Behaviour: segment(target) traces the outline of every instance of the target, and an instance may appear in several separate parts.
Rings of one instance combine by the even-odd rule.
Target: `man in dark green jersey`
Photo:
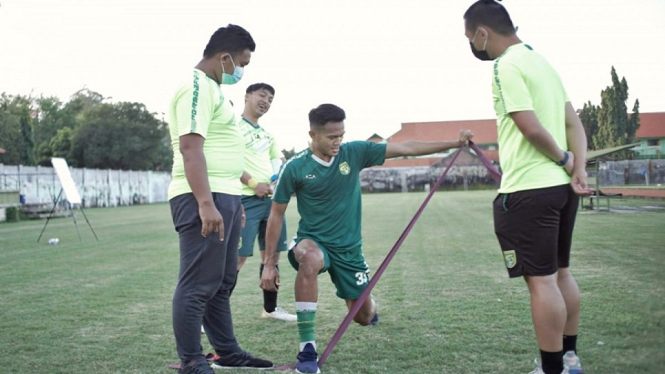
[[[323,104],[309,112],[311,147],[293,156],[281,169],[275,191],[266,233],[265,265],[260,287],[269,291],[274,291],[279,280],[276,268],[277,246],[285,211],[292,195],[296,194],[300,221],[297,236],[287,257],[298,272],[295,284],[296,311],[300,338],[300,350],[296,364],[296,371],[302,373],[318,373],[316,346],[314,339],[314,330],[318,291],[317,274],[328,271],[337,290],[337,296],[345,300],[348,308],[351,308],[369,282],[369,268],[366,263],[361,248],[361,194],[359,174],[363,168],[382,164],[387,158],[422,155],[440,152],[465,145],[473,134],[467,130],[461,131],[458,140],[434,142],[411,141],[389,144],[379,144],[363,141],[356,141],[343,144],[345,112],[333,104]],[[369,325],[378,322],[375,303],[372,298],[368,298],[353,320],[362,325]]]

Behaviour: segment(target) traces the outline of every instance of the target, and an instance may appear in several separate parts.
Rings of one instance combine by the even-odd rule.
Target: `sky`
[[[235,104],[237,115],[241,115],[246,87],[259,81],[272,85],[276,91],[273,106],[259,123],[274,134],[282,148],[305,148],[309,139],[307,113],[322,102],[340,105],[347,113],[345,140],[365,140],[375,133],[385,137],[395,134],[403,122],[472,120],[494,118],[491,93],[491,63],[474,59],[464,32],[463,13],[474,1],[450,0],[101,0],[0,0],[0,93],[55,96],[66,102],[73,93],[84,87],[102,94],[110,102],[130,101],[144,103],[147,109],[168,121],[168,107],[175,88],[199,60],[210,37],[216,29],[231,23],[245,27],[258,45],[241,81],[233,86],[223,85],[223,91]],[[629,111],[637,97],[641,112],[665,111],[665,0],[560,0],[554,1],[506,0],[501,3],[508,9],[521,39],[545,57],[559,73],[575,108],[581,108],[585,102],[600,103],[600,91],[611,84],[611,66],[629,82]]]

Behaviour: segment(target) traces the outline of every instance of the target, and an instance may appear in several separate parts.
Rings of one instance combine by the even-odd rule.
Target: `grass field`
[[[170,319],[171,299],[178,269],[178,249],[167,204],[86,210],[101,241],[95,242],[84,221],[79,223],[85,244],[79,244],[71,219],[51,220],[41,243],[35,242],[45,221],[0,224],[0,373],[176,373],[165,366],[177,362]],[[493,229],[491,211],[492,192],[438,192],[373,292],[380,309],[381,323],[372,328],[351,325],[324,367],[324,373],[526,373],[533,369],[532,362],[538,352],[530,322],[528,294],[523,279],[508,280]],[[665,358],[665,208],[642,213],[624,214],[581,212],[578,218],[571,266],[581,288],[583,305],[579,351],[586,373],[664,373]],[[262,304],[258,280],[258,255],[248,260],[232,299],[236,333],[243,348],[280,365],[293,364],[297,348],[296,325],[259,318]],[[422,193],[364,195],[364,251],[371,268],[377,268],[426,195]],[[343,302],[335,297],[328,275],[321,275],[317,338],[321,352],[347,312]],[[293,312],[293,288],[294,272],[283,258],[280,305]],[[290,234],[296,230],[297,213],[293,205],[287,213]],[[662,202],[636,200],[630,206],[648,205],[664,207]],[[48,246],[49,237],[60,237],[60,245]]]

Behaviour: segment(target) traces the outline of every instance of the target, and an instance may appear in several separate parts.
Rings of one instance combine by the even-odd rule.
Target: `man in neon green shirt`
[[[583,127],[569,100],[558,75],[545,59],[518,38],[509,15],[503,6],[492,0],[479,0],[465,12],[465,34],[470,43],[473,54],[482,61],[494,60],[493,85],[494,108],[497,114],[499,157],[503,173],[499,194],[494,202],[495,231],[502,249],[505,264],[510,277],[524,276],[531,296],[531,312],[542,363],[532,374],[581,374],[582,370],[576,354],[576,343],[580,313],[580,298],[578,286],[569,270],[570,249],[579,196],[590,193],[586,182],[585,161],[587,144]]]
[[[220,84],[234,84],[242,77],[243,69],[249,63],[255,44],[250,34],[238,25],[228,25],[217,30],[211,37],[203,53],[203,58],[188,75],[176,91],[170,106],[170,132],[174,154],[172,177],[168,192],[174,226],[179,235],[180,251],[180,271],[173,299],[173,325],[177,349],[181,362],[180,374],[210,374],[215,373],[203,356],[199,326],[203,323],[210,343],[218,356],[212,366],[240,368],[246,367],[259,368],[272,367],[272,362],[256,358],[241,349],[234,335],[229,298],[236,274],[237,251],[243,215],[240,197],[242,188],[240,178],[243,171],[243,143],[231,105],[220,89]]]
[[[273,87],[264,83],[257,83],[249,86],[246,91],[244,111],[239,126],[245,142],[245,166],[241,180],[243,184],[242,196],[241,200],[246,214],[246,222],[242,232],[241,241],[238,254],[238,273],[244,265],[248,257],[253,255],[254,245],[258,236],[261,261],[259,272],[260,278],[264,268],[265,232],[271,204],[272,186],[272,179],[277,174],[284,159],[273,135],[268,132],[259,125],[258,120],[269,111],[276,92]],[[277,292],[263,290],[264,306],[261,317],[272,318],[287,321],[295,321],[296,317],[277,306]],[[286,239],[286,226],[284,223],[281,230],[277,251],[283,251],[287,250]]]
[[[461,131],[459,140],[430,142],[410,141],[400,143],[378,144],[362,140],[341,144],[345,131],[345,111],[332,104],[323,104],[309,112],[311,147],[293,156],[281,169],[275,191],[266,234],[265,268],[261,281],[261,288],[274,291],[278,282],[276,249],[285,211],[293,193],[297,198],[298,211],[301,217],[294,245],[287,255],[292,266],[298,271],[295,284],[296,311],[300,338],[300,347],[295,370],[300,373],[318,373],[316,345],[314,338],[315,319],[318,295],[317,274],[328,271],[337,291],[337,296],[345,301],[348,308],[352,307],[369,282],[369,268],[362,253],[360,172],[363,168],[382,164],[386,158],[431,154],[465,145],[473,135],[469,130]],[[379,322],[373,298],[368,298],[354,318],[355,322],[365,326]]]

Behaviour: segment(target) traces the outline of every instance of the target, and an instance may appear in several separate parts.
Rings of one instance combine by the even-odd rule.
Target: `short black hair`
[[[228,52],[232,54],[240,53],[247,49],[254,53],[256,47],[255,43],[249,32],[237,25],[229,24],[228,26],[220,28],[213,33],[203,53],[204,58],[210,58],[216,54],[222,52]]]
[[[333,104],[321,104],[316,108],[312,109],[309,113],[309,120],[311,128],[317,127],[318,128],[322,127],[329,122],[339,122],[344,121],[346,117],[343,109]]]
[[[480,24],[485,25],[490,28],[495,32],[502,35],[511,35],[515,34],[515,28],[506,8],[494,0],[479,0],[472,4],[465,13],[463,18],[465,19],[467,28],[473,31],[475,31]]]
[[[246,93],[249,94],[256,91],[263,89],[267,90],[269,92],[274,96],[275,95],[275,91],[273,87],[268,84],[264,83],[256,83],[251,85],[246,89]]]

